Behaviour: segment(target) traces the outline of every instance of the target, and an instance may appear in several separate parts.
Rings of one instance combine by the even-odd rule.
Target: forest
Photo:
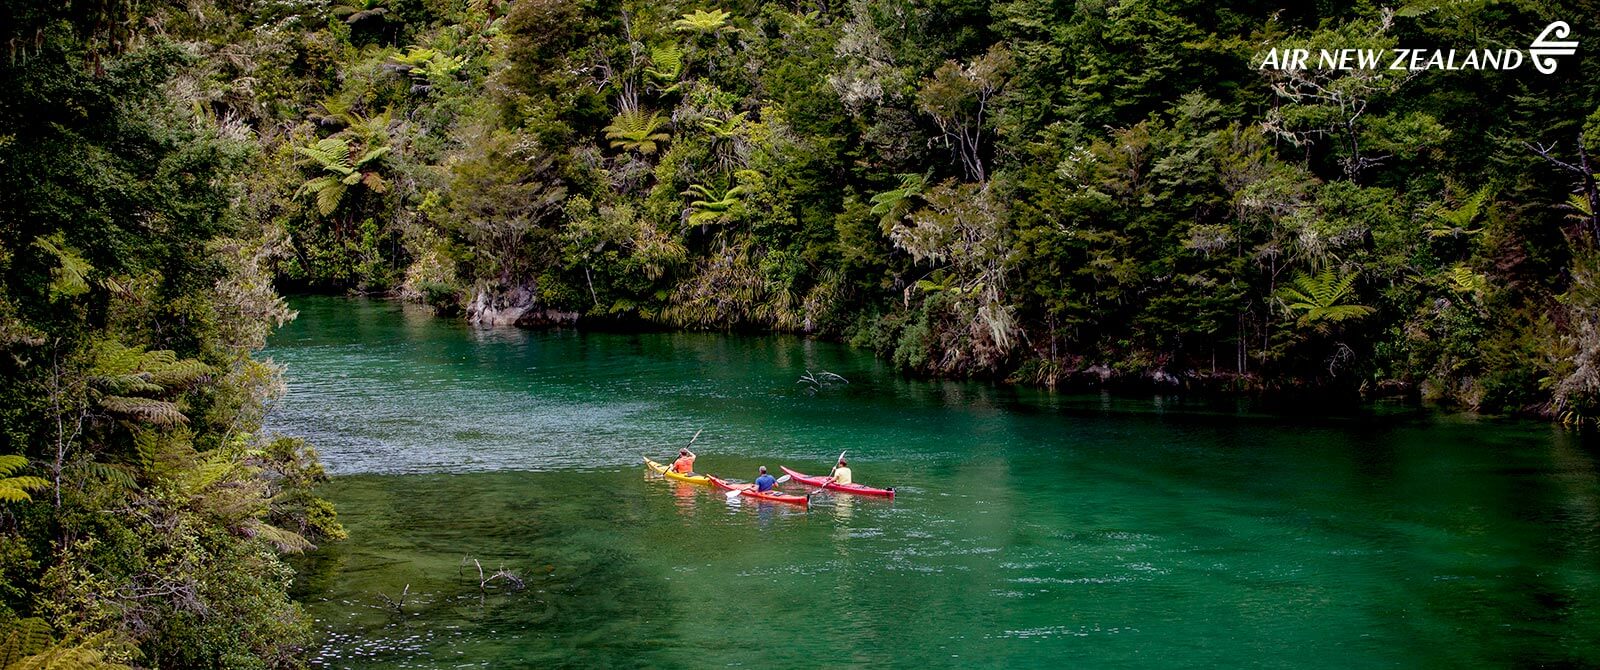
[[[860,0],[776,3],[603,0],[214,0],[48,3],[0,0],[0,311],[0,667],[294,667],[302,663],[311,628],[289,596],[286,556],[342,537],[332,506],[314,494],[324,475],[311,445],[261,432],[262,414],[282,389],[281,369],[252,355],[292,313],[282,293],[360,293],[408,299],[480,325],[801,333],[872,349],[907,374],[973,378],[1067,389],[1096,387],[1277,394],[1312,390],[1368,399],[1390,396],[1479,413],[1533,415],[1577,427],[1600,416],[1600,199],[1590,155],[1600,151],[1600,60],[1588,55],[1595,2],[1264,3],[1247,0]],[[1524,49],[1552,21],[1569,21],[1580,47],[1549,74],[1534,70],[1262,69],[1269,49]]]
[[[1579,52],[1554,71],[1278,71],[1256,67],[1265,48],[1522,48],[1550,21],[1595,15],[1589,5],[1486,3],[1277,7],[1255,4],[852,1],[836,5],[523,2],[415,3],[387,0],[324,7],[275,4],[191,12],[162,21],[166,34],[201,35],[193,65],[167,83],[175,99],[223,136],[251,145],[241,216],[254,224],[268,271],[280,290],[395,294],[483,324],[799,332],[871,348],[910,374],[985,378],[1051,386],[1282,392],[1309,388],[1369,398],[1392,395],[1483,412],[1541,414],[1577,424],[1595,412],[1593,245],[1598,226],[1590,153],[1600,133],[1594,60]]]

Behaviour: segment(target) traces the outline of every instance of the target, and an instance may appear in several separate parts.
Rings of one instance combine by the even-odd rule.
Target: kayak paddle
[[[726,497],[731,500],[740,495],[745,489],[734,489],[727,492]],[[781,484],[791,480],[791,476],[787,474],[775,480],[774,485]]]
[[[830,475],[826,478],[823,481],[817,488],[807,493],[808,497],[821,490],[831,483],[839,465],[839,461],[843,461],[846,451],[842,451],[830,472]]]

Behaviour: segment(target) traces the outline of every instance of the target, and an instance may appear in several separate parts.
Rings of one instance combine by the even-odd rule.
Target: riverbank
[[[1388,406],[1419,410],[1472,411],[1426,385],[1402,380],[1379,380],[1358,384],[1332,384],[1320,379],[1284,379],[1269,381],[1252,374],[1200,369],[1170,371],[1165,368],[1128,369],[1080,356],[1056,364],[1039,357],[1016,360],[999,369],[983,373],[942,375],[926,370],[897,367],[897,371],[909,379],[934,380],[964,380],[1043,389],[1068,394],[1108,392],[1129,397],[1157,395],[1182,396],[1202,406],[1222,406],[1242,400],[1267,411],[1298,415],[1313,415],[1320,412],[1356,413],[1378,401]],[[556,330],[627,335],[690,332],[708,333],[719,332],[746,337],[786,335],[839,344],[872,352],[881,360],[894,366],[894,352],[875,349],[871,338],[859,332],[813,333],[764,330],[747,326],[720,330],[679,328],[631,316],[591,315],[547,309],[528,299],[507,302],[475,297],[472,304],[497,305],[486,312],[452,302],[438,303],[417,292],[398,291],[359,295],[369,299],[397,301],[431,309],[438,318],[460,320],[480,329],[511,328],[531,331]],[[1547,419],[1541,407],[1534,406],[1503,415]]]

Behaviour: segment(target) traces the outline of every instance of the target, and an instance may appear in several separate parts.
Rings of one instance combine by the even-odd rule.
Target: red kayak
[[[754,484],[742,483],[731,483],[714,476],[707,475],[714,487],[729,491],[738,490],[741,496],[766,501],[787,503],[808,506],[809,502],[809,496],[792,495],[784,494],[775,490],[764,492],[757,491]]]
[[[791,476],[793,480],[811,486],[837,491],[861,495],[868,495],[894,498],[895,492],[893,488],[883,489],[869,487],[857,484],[840,484],[830,481],[828,477],[806,475],[783,466],[780,466],[783,471]]]

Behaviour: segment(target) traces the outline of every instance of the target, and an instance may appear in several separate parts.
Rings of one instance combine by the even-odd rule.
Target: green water
[[[1543,424],[1379,414],[1310,420],[1189,406],[1162,399],[1055,396],[1033,390],[902,380],[871,357],[837,345],[781,337],[482,332],[393,303],[322,298],[296,301],[301,318],[277,334],[267,355],[288,367],[289,393],[271,415],[273,429],[313,439],[335,477],[326,492],[338,505],[351,539],[302,560],[297,592],[319,624],[318,667],[1099,667],[1476,667],[1600,665],[1600,485],[1595,447]],[[899,489],[894,502],[822,493],[809,510],[743,501],[645,476],[639,454],[669,458],[675,443],[701,429],[699,470],[748,479],[759,463],[821,473],[846,448],[859,482]],[[527,588],[482,590],[470,559],[517,572]],[[814,392],[795,381],[809,369],[837,372],[852,383]]]

